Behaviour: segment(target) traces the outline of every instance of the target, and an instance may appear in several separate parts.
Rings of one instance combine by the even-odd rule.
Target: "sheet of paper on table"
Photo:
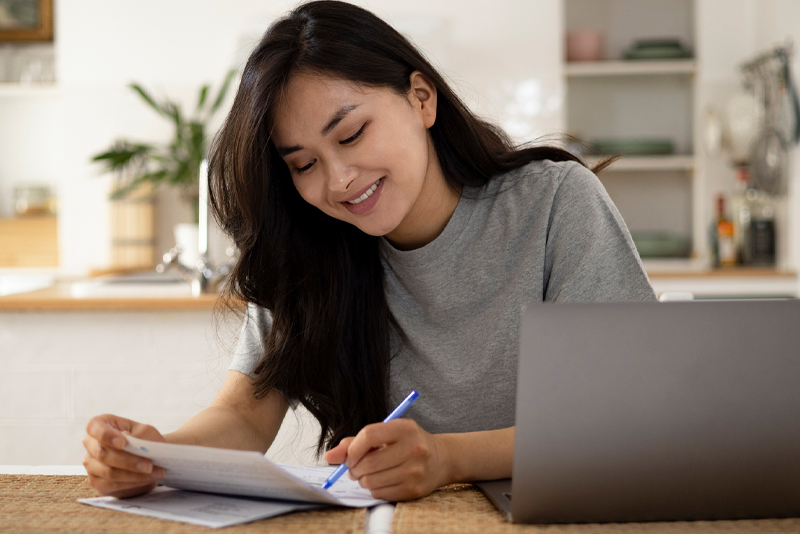
[[[259,452],[234,450],[153,442],[127,436],[128,443],[125,450],[133,454],[151,459],[153,463],[166,469],[166,477],[160,481],[161,485],[184,490],[327,504],[352,507],[372,506],[385,502],[372,498],[370,492],[344,476],[330,490],[322,490],[321,485],[335,467],[300,467],[272,462]]]
[[[363,508],[386,502],[372,498],[370,492],[344,476],[330,490],[322,490],[321,485],[336,467],[302,467],[272,462],[257,452],[150,442],[126,435],[128,442],[125,450],[133,454],[151,459],[153,463],[166,469],[166,477],[159,482],[164,486],[142,496],[126,499],[107,497],[80,499],[82,503],[128,512],[207,526],[220,527],[278,515],[301,509],[317,508],[324,504]]]
[[[308,503],[301,503],[219,495],[193,492],[163,487],[157,487],[148,494],[126,499],[119,499],[112,497],[102,497],[79,499],[79,502],[103,508],[168,520],[176,521],[214,528],[218,528],[273,517],[291,512],[326,507],[327,505]]]

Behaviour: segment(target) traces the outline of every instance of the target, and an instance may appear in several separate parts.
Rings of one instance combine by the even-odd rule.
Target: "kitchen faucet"
[[[221,283],[228,277],[238,258],[235,247],[231,246],[226,249],[226,254],[230,260],[219,266],[215,266],[210,262],[208,250],[209,238],[208,179],[208,160],[203,160],[200,167],[199,180],[199,234],[198,248],[199,256],[194,266],[188,267],[179,261],[182,250],[181,246],[177,244],[163,255],[162,262],[156,268],[156,272],[163,273],[171,268],[175,268],[183,279],[191,283],[193,296],[199,296],[205,293],[215,293]]]

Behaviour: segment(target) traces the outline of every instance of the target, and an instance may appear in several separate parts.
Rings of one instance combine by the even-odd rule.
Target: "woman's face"
[[[294,184],[303,199],[330,216],[352,224],[369,235],[395,237],[401,242],[407,236],[415,234],[430,221],[432,211],[441,210],[442,187],[448,192],[428,131],[436,117],[436,91],[423,75],[416,72],[411,77],[411,91],[403,97],[388,89],[363,86],[345,80],[302,73],[292,74],[284,99],[275,111],[275,123],[272,140],[289,168]]]

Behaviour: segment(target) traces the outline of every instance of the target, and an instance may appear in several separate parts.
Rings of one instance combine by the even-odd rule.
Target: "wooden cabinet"
[[[0,219],[0,267],[58,267],[57,217],[51,216],[47,217],[38,217],[11,219]]]

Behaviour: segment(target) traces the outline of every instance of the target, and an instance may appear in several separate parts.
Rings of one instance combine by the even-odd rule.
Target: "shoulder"
[[[539,214],[552,211],[554,204],[596,199],[604,197],[605,191],[598,179],[589,169],[577,162],[565,161],[537,160],[516,169],[495,177],[481,190],[479,197],[500,209],[521,210],[533,210]]]

